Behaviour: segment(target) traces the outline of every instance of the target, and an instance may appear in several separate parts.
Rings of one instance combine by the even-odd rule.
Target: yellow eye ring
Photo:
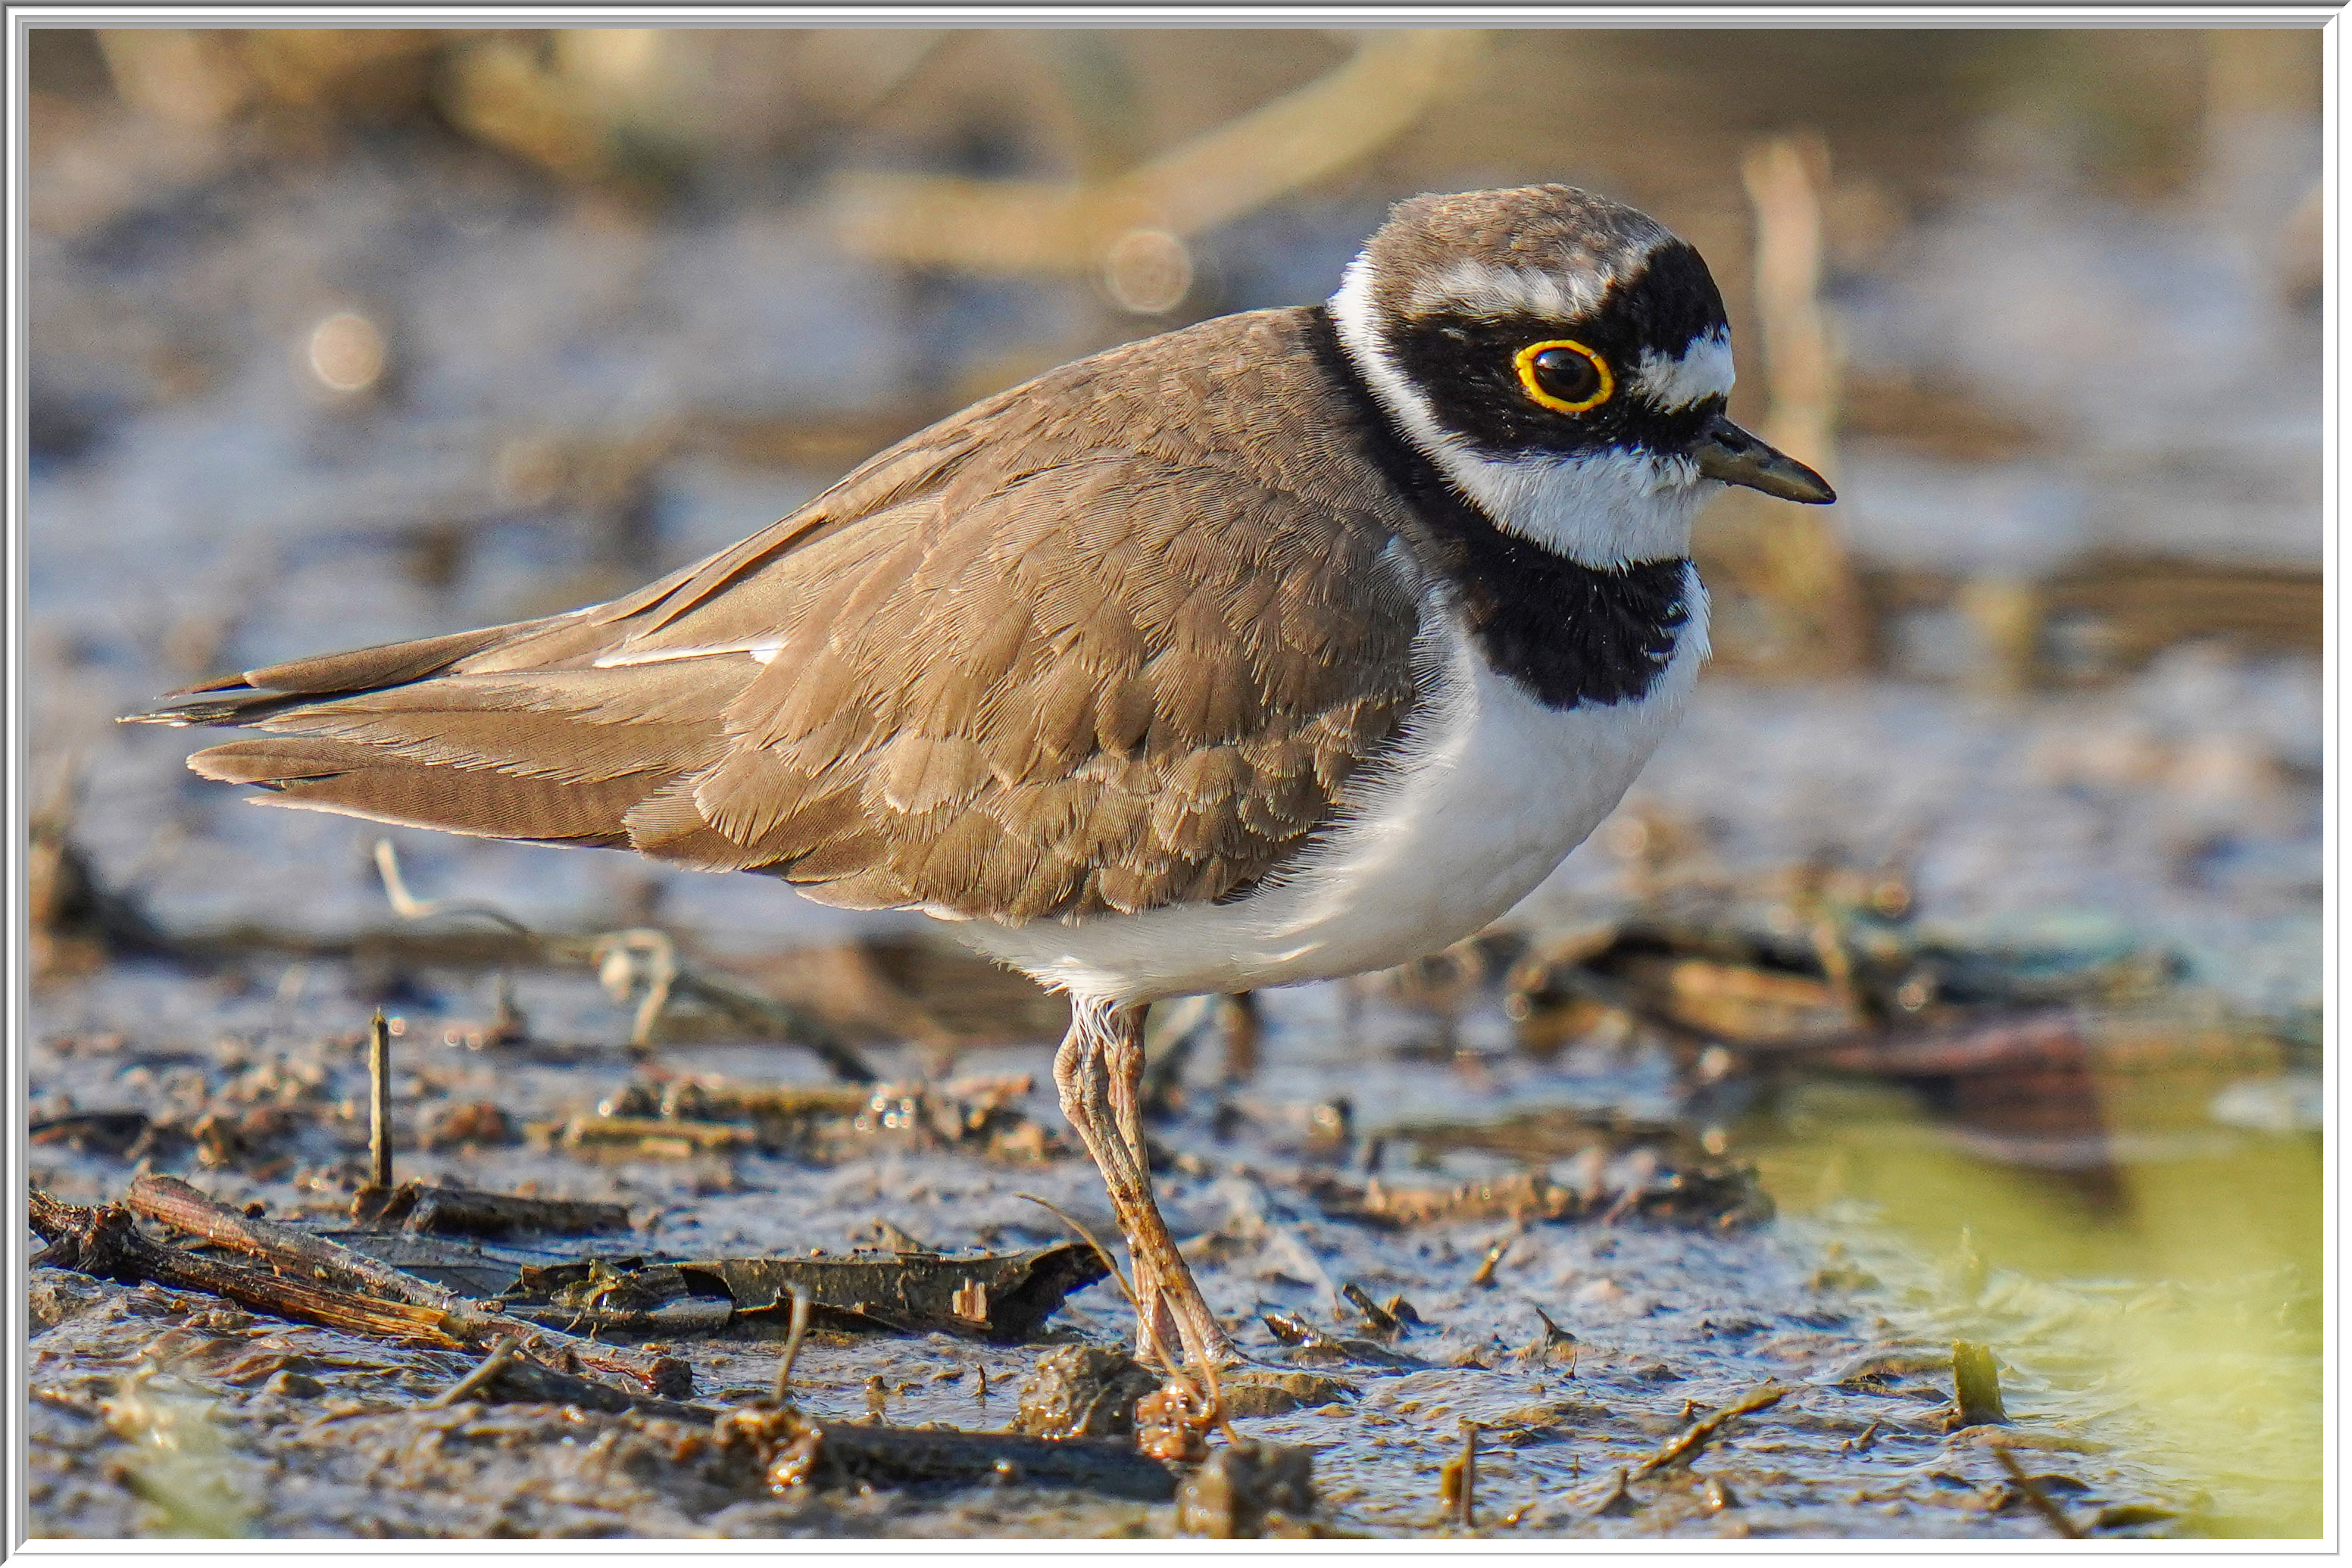
[[[1614,395],[1614,377],[1607,363],[1600,353],[1581,343],[1570,340],[1549,340],[1531,344],[1518,351],[1513,359],[1521,385],[1529,398],[1543,407],[1564,414],[1584,413],[1607,402]],[[1565,349],[1580,356],[1591,365],[1598,376],[1597,389],[1582,400],[1568,401],[1548,392],[1538,383],[1536,359],[1549,351]]]

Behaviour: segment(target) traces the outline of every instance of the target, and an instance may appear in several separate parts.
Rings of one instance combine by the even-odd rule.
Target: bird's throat
[[[1450,584],[1459,612],[1487,663],[1552,709],[1642,700],[1662,678],[1692,616],[1695,584],[1686,555],[1690,516],[1679,496],[1628,497],[1664,510],[1654,542],[1668,552],[1621,558],[1622,564],[1596,565],[1576,559],[1540,538],[1506,528],[1464,489],[1404,431],[1355,363],[1328,311],[1318,307],[1308,326],[1307,343],[1351,408],[1371,459],[1400,490],[1427,531],[1407,544],[1428,556],[1423,565]]]

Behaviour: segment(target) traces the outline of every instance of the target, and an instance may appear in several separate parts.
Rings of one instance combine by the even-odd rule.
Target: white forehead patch
[[[1482,317],[1528,313],[1564,321],[1583,315],[1600,304],[1614,275],[1580,257],[1572,277],[1548,270],[1503,267],[1475,260],[1456,260],[1433,277],[1416,283],[1408,300],[1408,312],[1416,315],[1447,311]]]
[[[1665,412],[1684,409],[1711,397],[1727,396],[1734,387],[1735,373],[1727,329],[1719,329],[1713,333],[1693,340],[1679,357],[1667,357],[1645,349],[1632,384],[1654,405]]]

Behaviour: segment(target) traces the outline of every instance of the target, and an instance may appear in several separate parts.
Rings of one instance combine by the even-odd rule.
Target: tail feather
[[[629,809],[666,781],[666,774],[633,773],[594,782],[570,782],[506,773],[484,767],[429,767],[386,761],[373,748],[360,744],[270,738],[231,742],[195,753],[190,765],[205,777],[230,783],[257,784],[271,791],[262,803],[326,810],[393,824],[488,837],[592,847],[625,847],[629,839],[623,820]]]
[[[242,685],[295,695],[322,695],[403,685],[443,671],[464,658],[538,630],[546,622],[531,622],[486,628],[294,660],[247,672]]]
[[[553,617],[303,658],[213,679],[167,693],[163,707],[126,716],[122,721],[177,726],[248,723],[320,697],[396,687],[433,676],[478,653],[525,637],[565,617]]]
[[[716,724],[646,721],[629,724],[592,723],[571,712],[521,707],[483,710],[455,700],[446,706],[411,710],[392,714],[353,711],[341,702],[297,708],[265,720],[255,727],[275,734],[371,747],[380,767],[399,761],[415,766],[478,768],[583,783],[648,772],[671,773],[715,760]],[[436,694],[429,684],[417,691],[427,700]]]
[[[613,634],[575,615],[297,660],[192,687],[135,721],[236,727],[258,733],[196,752],[189,765],[205,777],[268,790],[261,803],[327,810],[391,823],[501,838],[623,847],[632,843],[626,817],[646,798],[714,761],[724,742],[723,709],[760,668],[746,658],[740,669],[666,665],[594,668],[593,655]]]

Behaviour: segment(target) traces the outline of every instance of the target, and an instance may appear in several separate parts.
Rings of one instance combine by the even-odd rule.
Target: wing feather
[[[1406,525],[1400,502],[1330,413],[1295,311],[1232,318],[1098,356],[989,401],[877,457],[793,517],[627,596],[566,616],[278,665],[194,690],[153,718],[259,730],[192,760],[208,776],[264,786],[277,801],[482,835],[626,847],[681,865],[779,874],[830,902],[1006,919],[1073,918],[1233,896],[1282,864],[1342,809],[1349,781],[1392,743],[1417,700],[1410,652],[1421,615],[1418,589],[1380,560]],[[1257,384],[1247,397],[1215,384],[1238,367]]]

